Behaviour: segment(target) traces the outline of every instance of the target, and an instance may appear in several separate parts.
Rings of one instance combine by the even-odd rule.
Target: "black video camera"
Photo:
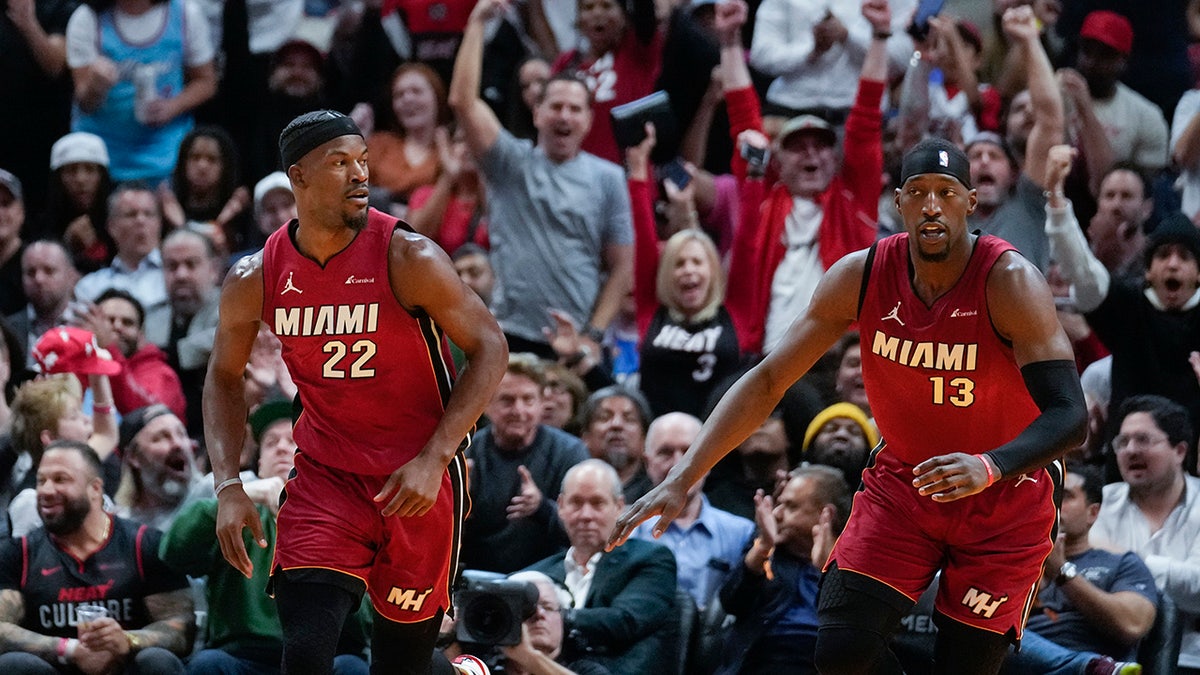
[[[463,573],[464,584],[456,594],[457,619],[456,637],[459,642],[490,646],[520,644],[522,637],[522,623],[536,612],[539,593],[537,588],[532,582],[510,581],[499,575],[493,577],[487,573],[468,570]]]

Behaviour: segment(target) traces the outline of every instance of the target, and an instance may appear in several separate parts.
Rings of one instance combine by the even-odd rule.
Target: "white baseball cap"
[[[109,168],[109,156],[104,141],[97,135],[85,132],[73,132],[62,137],[53,144],[50,155],[50,170],[56,170],[68,164],[77,163],[93,163]]]

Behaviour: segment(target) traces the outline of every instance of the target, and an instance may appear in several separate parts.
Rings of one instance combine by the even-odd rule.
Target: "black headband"
[[[931,173],[947,175],[955,178],[967,188],[971,188],[969,161],[964,153],[954,144],[939,138],[931,138],[920,142],[903,157],[900,182],[901,186],[910,178],[917,175]]]
[[[362,137],[362,132],[351,118],[335,111],[322,110],[304,114],[294,119],[281,134],[279,140],[279,148],[283,166],[285,169],[298,161],[309,152],[319,146],[338,137],[346,135],[356,135]]]

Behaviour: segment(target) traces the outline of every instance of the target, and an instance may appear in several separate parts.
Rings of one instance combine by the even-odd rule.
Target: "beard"
[[[365,209],[361,212],[351,216],[349,215],[343,216],[343,221],[346,226],[355,232],[360,232],[367,227],[369,210]]]
[[[806,458],[809,462],[832,467],[841,470],[847,483],[853,485],[858,481],[866,465],[868,454],[867,449],[860,452],[848,448],[841,450],[820,447],[814,444],[806,454]]]
[[[43,524],[46,530],[51,534],[58,536],[66,535],[76,531],[80,528],[90,511],[90,503],[86,494],[76,498],[67,500],[63,505],[61,512],[57,515],[48,517],[44,514],[39,513],[42,517]]]

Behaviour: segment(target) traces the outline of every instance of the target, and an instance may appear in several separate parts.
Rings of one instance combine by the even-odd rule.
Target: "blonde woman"
[[[668,412],[679,411],[703,418],[708,398],[717,384],[737,370],[741,360],[741,350],[734,318],[725,307],[726,278],[715,246],[710,238],[699,228],[684,229],[671,236],[659,250],[649,178],[649,155],[655,140],[652,126],[648,125],[646,141],[627,151],[628,177],[636,239],[634,294],[640,343],[640,389],[646,396],[656,417]]]

